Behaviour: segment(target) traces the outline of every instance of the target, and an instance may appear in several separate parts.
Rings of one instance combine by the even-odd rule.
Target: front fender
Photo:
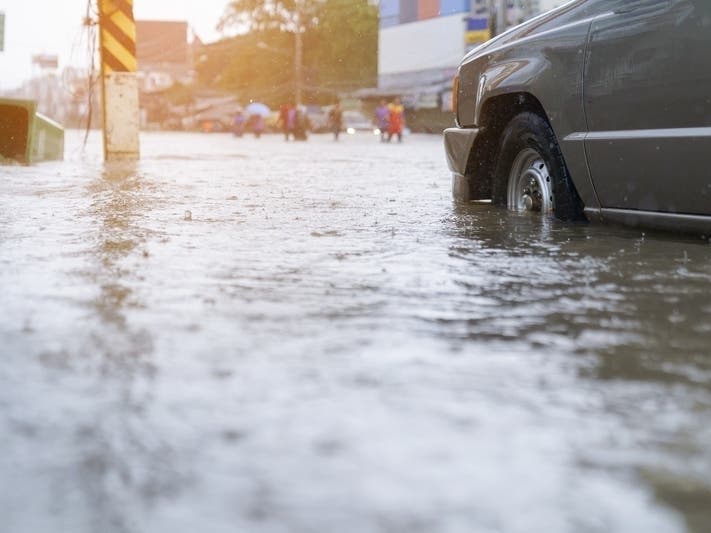
[[[479,78],[477,96],[474,101],[474,115],[473,119],[475,124],[483,124],[483,108],[496,97],[505,95],[526,93],[538,98],[534,87],[538,86],[537,78],[545,75],[550,67],[545,59],[540,57],[517,59],[498,62],[489,65]]]
[[[490,116],[488,109],[496,108],[501,113],[501,106],[491,106],[492,102],[503,100],[508,105],[514,106],[518,97],[522,95],[533,97],[539,104],[556,135],[573,181],[585,205],[591,207],[599,206],[588,172],[583,144],[566,140],[572,134],[587,131],[583,105],[583,77],[585,50],[588,34],[592,19],[588,18],[521,38],[487,50],[485,54],[471,58],[459,68],[459,104],[457,118],[461,126],[485,129],[490,122],[499,118]],[[516,109],[511,109],[510,118]]]

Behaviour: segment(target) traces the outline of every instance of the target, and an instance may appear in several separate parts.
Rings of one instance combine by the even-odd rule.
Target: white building
[[[425,116],[425,122],[438,122],[428,129],[437,130],[442,125],[447,126],[452,119],[449,112],[451,83],[457,67],[467,50],[489,38],[488,10],[490,1],[486,0],[379,0],[380,22],[378,64],[378,90],[371,92],[370,97],[400,95],[411,113],[420,117]],[[508,16],[509,24],[513,25],[563,3],[568,0],[509,0]]]
[[[472,43],[467,43],[467,18],[485,20],[488,16],[488,0],[379,0],[380,18],[378,70],[381,77],[404,72],[426,70],[432,68],[455,67]],[[509,2],[509,24],[515,24],[542,12],[562,4],[566,0],[518,0]]]

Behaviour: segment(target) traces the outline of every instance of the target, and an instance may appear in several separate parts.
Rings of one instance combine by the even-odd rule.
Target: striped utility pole
[[[140,127],[136,51],[136,27],[133,15],[133,0],[98,0],[99,16],[101,60],[101,80],[102,84],[104,156],[106,161],[139,158],[139,131]]]

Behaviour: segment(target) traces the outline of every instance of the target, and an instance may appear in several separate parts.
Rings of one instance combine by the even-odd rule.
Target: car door
[[[584,75],[584,105],[588,129],[585,142],[590,172],[602,207],[686,214],[711,214],[711,0],[611,0],[609,12],[593,21],[588,42]]]

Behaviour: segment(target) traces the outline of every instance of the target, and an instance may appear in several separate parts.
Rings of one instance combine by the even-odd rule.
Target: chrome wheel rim
[[[513,163],[509,177],[507,195],[507,204],[510,209],[518,211],[527,211],[547,213],[554,210],[554,200],[551,175],[548,168],[540,154],[532,148],[526,148],[519,153]]]

